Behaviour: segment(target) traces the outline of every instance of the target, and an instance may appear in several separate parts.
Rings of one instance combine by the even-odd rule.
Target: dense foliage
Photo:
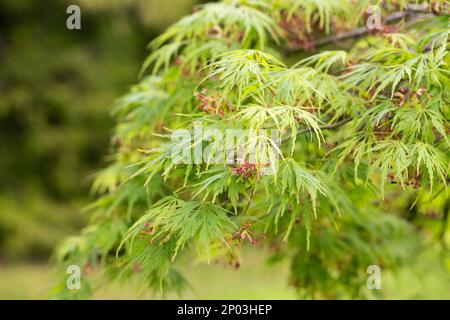
[[[170,27],[150,44],[151,53],[144,63],[141,81],[115,103],[114,112],[118,123],[112,140],[113,152],[110,166],[99,172],[93,186],[98,198],[90,207],[93,212],[91,224],[79,235],[69,238],[55,254],[63,265],[76,264],[91,268],[100,266],[107,279],[138,278],[153,289],[182,290],[187,284],[177,263],[182,255],[203,261],[224,260],[236,268],[241,264],[240,249],[244,246],[262,247],[272,251],[275,260],[287,258],[291,264],[290,282],[304,298],[368,297],[372,293],[365,289],[368,265],[376,265],[391,270],[412,260],[417,253],[439,242],[446,253],[449,206],[448,185],[449,177],[450,55],[448,49],[449,27],[448,2],[427,2],[350,0],[247,0],[204,4]],[[281,137],[252,135],[234,145],[234,154],[242,152],[235,162],[216,161],[224,144],[222,139],[202,140],[200,146],[214,151],[202,161],[172,161],[178,146],[172,135],[179,132],[195,134],[198,122],[207,130],[224,134],[230,129],[251,131],[277,129]],[[383,24],[373,31],[366,28],[367,10],[370,4],[379,6]],[[182,146],[188,158],[195,153],[199,143],[189,140]],[[89,294],[90,287],[86,285],[76,295]],[[73,292],[61,290],[61,297],[69,297]]]

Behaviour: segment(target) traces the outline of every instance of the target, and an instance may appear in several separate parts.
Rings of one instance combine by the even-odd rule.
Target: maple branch
[[[421,18],[431,17],[434,16],[426,7],[422,6],[417,6],[411,5],[404,11],[400,12],[396,12],[387,17],[384,22],[386,24],[408,17],[411,17],[410,23],[415,22]],[[322,46],[329,43],[339,42],[340,41],[351,38],[358,38],[371,32],[377,30],[371,30],[365,26],[350,31],[338,34],[325,37],[312,42],[312,47]],[[297,47],[293,46],[286,49],[286,54],[291,54],[295,52],[304,50],[304,47]],[[424,13],[429,13],[425,15]]]

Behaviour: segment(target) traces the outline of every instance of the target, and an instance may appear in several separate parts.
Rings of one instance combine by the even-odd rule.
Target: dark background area
[[[89,203],[89,191],[92,175],[106,163],[109,141],[114,122],[109,113],[111,104],[136,81],[140,66],[147,53],[146,47],[149,41],[180,16],[189,13],[193,4],[192,0],[175,0],[164,2],[156,0],[120,1],[91,0],[77,1],[53,0],[33,1],[1,0],[0,5],[0,238],[0,262],[19,260],[47,260],[55,244],[62,238],[81,228],[86,223],[87,215],[80,209]],[[71,4],[77,4],[81,9],[81,30],[68,30],[66,26],[66,8]]]

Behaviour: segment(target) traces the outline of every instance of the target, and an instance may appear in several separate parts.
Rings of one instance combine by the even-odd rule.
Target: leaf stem
[[[244,210],[244,211],[241,224],[240,230],[242,231],[242,229],[244,225],[245,219],[249,209],[251,203],[252,203],[256,188],[256,183],[254,183],[252,189],[249,199],[249,200]]]

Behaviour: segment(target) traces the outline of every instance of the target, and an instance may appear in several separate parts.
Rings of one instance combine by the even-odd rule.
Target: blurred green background
[[[111,131],[114,125],[109,106],[135,82],[142,62],[147,53],[146,46],[149,41],[181,16],[191,12],[195,0],[81,0],[77,1],[61,0],[31,1],[1,0],[0,5],[0,246],[0,299],[46,299],[55,278],[49,260],[54,246],[65,236],[73,234],[84,226],[89,216],[81,209],[92,200],[89,191],[92,175],[105,164]],[[246,252],[244,259],[247,263],[238,271],[218,265],[208,266],[186,264],[187,276],[195,286],[183,298],[254,298],[290,299],[296,297],[294,291],[288,287],[288,264],[282,261],[278,268],[270,268],[266,262],[267,255],[262,252]],[[441,281],[448,278],[439,262],[438,249],[418,258],[418,264],[396,275],[386,274],[383,289],[388,298],[450,298],[449,282]],[[130,287],[111,285],[99,290],[93,298],[152,298],[147,292],[137,292]],[[80,5],[82,29],[71,31],[66,28],[66,9],[69,4]]]
[[[147,53],[146,47],[149,41],[181,16],[191,12],[194,0],[173,0],[169,1],[149,0],[130,1],[126,0],[56,0],[33,1],[1,0],[0,6],[0,226],[0,298],[11,298],[7,289],[13,278],[6,270],[20,271],[37,264],[37,269],[29,270],[32,280],[39,277],[39,271],[45,269],[54,246],[64,237],[74,233],[84,225],[88,216],[81,209],[90,202],[89,191],[92,174],[105,165],[111,131],[114,123],[109,114],[109,106],[135,82],[142,62]],[[70,30],[66,28],[67,8],[71,3],[81,7],[81,30]]]
[[[109,106],[135,81],[142,61],[147,53],[146,44],[170,23],[191,10],[193,0],[161,1],[109,1],[101,0],[65,1],[61,0],[33,1],[1,0],[0,5],[0,57],[1,61],[0,84],[0,244],[0,261],[4,263],[16,260],[45,260],[58,240],[80,228],[86,219],[80,212],[80,208],[88,203],[90,176],[104,164],[113,122],[109,115]],[[82,29],[70,31],[66,27],[66,9],[69,4],[78,4],[81,8]]]

